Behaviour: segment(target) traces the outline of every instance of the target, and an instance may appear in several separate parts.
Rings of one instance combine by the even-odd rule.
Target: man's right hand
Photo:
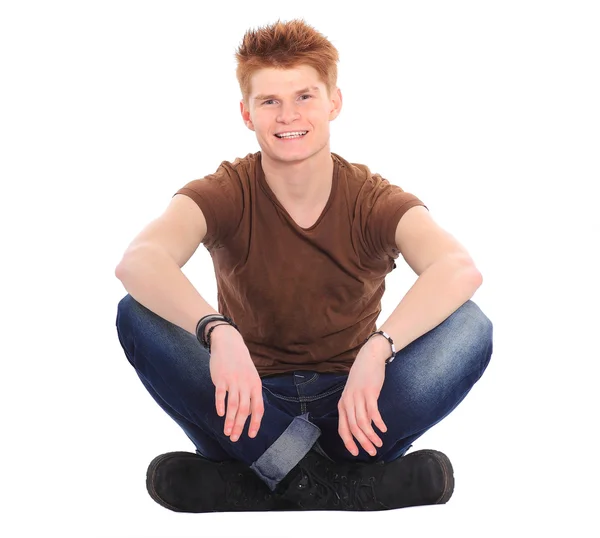
[[[219,416],[224,416],[226,411],[224,433],[235,443],[240,437],[247,418],[251,413],[251,420],[249,428],[249,437],[255,437],[259,429],[264,412],[264,406],[262,394],[262,383],[253,361],[240,333],[233,326],[220,326],[211,333],[211,345],[210,368],[211,377],[216,389],[215,396],[216,409]],[[227,409],[225,409],[225,397],[227,393]]]

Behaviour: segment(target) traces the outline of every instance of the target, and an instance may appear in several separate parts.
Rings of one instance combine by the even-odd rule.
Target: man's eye
[[[267,100],[263,101],[262,105],[266,105],[272,102],[274,102],[274,100],[270,99],[272,100]],[[305,97],[312,98],[312,96],[308,94],[305,94],[300,97]]]

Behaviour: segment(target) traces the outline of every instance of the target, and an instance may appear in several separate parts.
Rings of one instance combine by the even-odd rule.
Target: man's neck
[[[272,191],[283,205],[301,209],[309,209],[325,202],[329,197],[332,183],[334,163],[328,147],[308,159],[294,163],[273,160],[261,152],[261,161],[265,179]]]

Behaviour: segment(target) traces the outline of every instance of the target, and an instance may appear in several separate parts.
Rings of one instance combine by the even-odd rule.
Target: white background
[[[598,536],[598,353],[598,248],[597,185],[600,178],[600,22],[594,1],[402,2],[370,2],[2,2],[0,9],[0,149],[2,264],[1,516],[2,536],[120,537],[263,536],[540,536],[545,535]],[[126,292],[113,273],[132,237],[165,209],[173,194],[187,182],[214,172],[221,162],[259,150],[254,134],[241,123],[234,53],[246,30],[300,16],[331,40],[341,54],[338,83],[345,101],[341,116],[332,123],[331,149],[351,162],[362,163],[425,201],[433,217],[467,247],[485,280],[473,299],[494,323],[494,352],[488,371],[457,410],[417,441],[413,449],[434,448],[448,453],[455,467],[456,490],[448,505],[372,513],[175,514],[154,503],[145,490],[146,465],[161,452],[193,449],[191,442],[145,391],[119,345],[115,325],[117,303]],[[183,271],[214,307],[216,290],[210,255],[202,246]],[[416,278],[400,257],[397,270],[388,276],[381,325]]]

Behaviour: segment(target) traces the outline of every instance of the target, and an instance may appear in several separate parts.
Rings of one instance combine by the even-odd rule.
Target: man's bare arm
[[[127,291],[134,299],[156,314],[191,333],[196,335],[196,325],[202,316],[219,313],[212,306],[208,304],[184,274],[172,258],[164,251],[151,245],[148,245],[137,249],[121,262],[115,272],[116,277],[120,280]]]
[[[147,225],[130,244],[115,271],[115,275],[123,284],[128,293],[138,302],[156,314],[195,335],[196,325],[200,318],[211,313],[219,313],[212,306],[208,304],[184,274],[181,269],[193,254],[207,233],[207,225],[203,213],[196,203],[185,195],[176,195],[172,199],[164,214]],[[225,327],[214,332],[212,335],[230,330]],[[220,322],[213,322],[207,326],[206,331],[214,324]]]

